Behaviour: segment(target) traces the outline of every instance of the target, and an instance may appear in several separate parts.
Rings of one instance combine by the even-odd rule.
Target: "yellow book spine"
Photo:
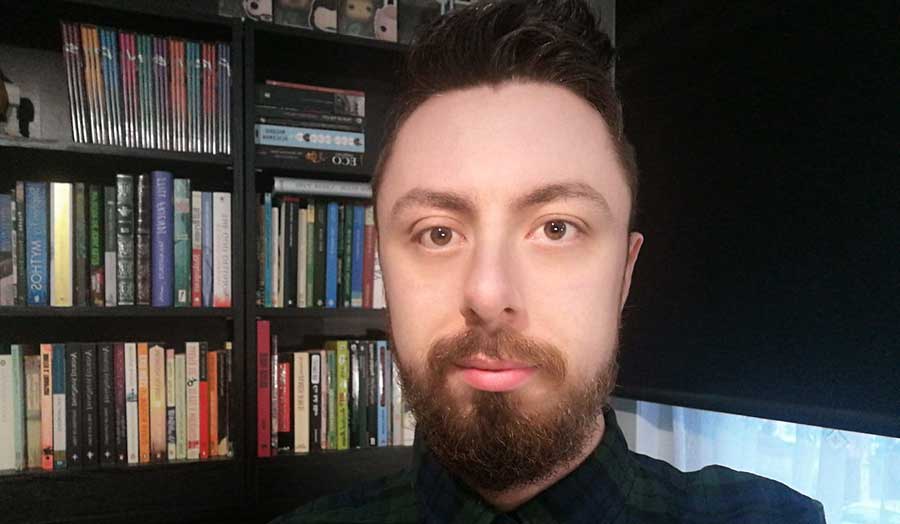
[[[165,462],[167,457],[166,428],[166,404],[165,355],[165,349],[159,345],[153,345],[149,350],[149,384],[150,456],[151,462]]]
[[[71,183],[52,183],[50,194],[52,236],[50,244],[51,268],[51,306],[66,307],[73,305],[73,222],[72,215],[73,209],[72,200],[73,196]]]
[[[138,404],[138,413],[139,459],[140,463],[149,463],[151,455],[150,450],[150,413],[149,382],[149,348],[147,343],[138,343],[137,348]]]

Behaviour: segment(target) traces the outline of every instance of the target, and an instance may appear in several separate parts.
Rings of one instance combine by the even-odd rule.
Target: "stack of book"
[[[399,377],[387,340],[328,340],[323,348],[294,351],[279,349],[277,335],[272,334],[269,321],[259,320],[257,324],[257,455],[264,458],[273,455],[387,446],[412,445],[416,422],[404,403]]]
[[[256,108],[255,139],[257,155],[264,158],[285,160],[311,166],[358,169],[362,167],[365,150],[365,92],[269,80],[256,86]]]
[[[191,191],[191,182],[164,171],[153,171],[147,175],[116,174],[114,187],[81,183],[18,181],[11,193],[0,194],[0,305],[57,306],[120,306],[131,305],[215,307],[231,308],[231,193]]]
[[[374,226],[374,212],[371,202],[370,184],[274,177],[274,193],[263,193],[258,210],[258,237],[257,248],[258,262],[257,305],[268,307],[385,308],[385,301]]]
[[[228,341],[222,350],[210,350],[207,342],[188,342],[180,344],[117,342],[113,343],[22,344],[0,345],[0,470],[40,468],[46,470],[78,469],[121,464],[136,464],[208,459],[212,457],[234,455],[229,432],[232,353]]]
[[[186,41],[178,38],[141,34],[88,25],[63,22],[63,48],[67,75],[73,140],[80,143],[106,144],[127,147],[205,153],[230,153],[231,83],[230,48],[226,43]]]

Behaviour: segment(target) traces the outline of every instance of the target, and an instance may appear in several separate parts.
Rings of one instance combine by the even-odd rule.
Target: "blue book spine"
[[[387,393],[389,392],[387,381],[385,381],[385,371],[387,364],[386,360],[387,354],[387,340],[376,340],[376,351],[378,362],[377,370],[379,387],[377,405],[377,446],[388,446],[387,415],[387,406],[389,402]]]
[[[295,127],[267,124],[256,124],[255,129],[256,144],[262,145],[277,146],[295,148],[303,148],[358,153],[365,153],[365,135],[361,133],[304,127]]]
[[[26,241],[27,305],[42,306],[49,306],[49,276],[48,257],[49,253],[48,234],[48,184],[44,182],[26,182],[25,187],[26,213]]]
[[[264,193],[264,206],[265,234],[263,250],[264,270],[265,274],[264,279],[264,303],[265,307],[272,307],[272,262],[271,258],[272,234],[272,197],[271,193]]]
[[[66,434],[65,423],[66,419],[65,410],[66,384],[66,344],[52,344],[52,351],[51,382],[52,385],[53,405],[54,413],[53,417],[54,425],[53,437],[54,447],[54,470],[66,469]],[[57,416],[57,409],[61,409],[61,415]]]
[[[337,304],[337,282],[338,262],[337,258],[338,246],[339,206],[338,202],[329,202],[327,206],[326,252],[326,299],[325,308],[335,308]]]
[[[365,215],[365,206],[361,205],[353,205],[353,212],[352,246],[351,279],[351,307],[363,307],[363,265],[364,247]]]
[[[174,180],[172,173],[164,171],[152,171],[151,179],[151,305],[157,307],[170,307],[174,305]]]
[[[212,212],[212,192],[203,192],[201,199],[202,225],[202,301],[203,307],[212,307],[213,303],[213,235]]]

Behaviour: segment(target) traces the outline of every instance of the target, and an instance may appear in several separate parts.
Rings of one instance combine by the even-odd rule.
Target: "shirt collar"
[[[486,524],[494,522],[565,522],[570,523],[589,522],[594,523],[611,522],[623,510],[627,496],[635,479],[635,465],[615,416],[614,410],[606,405],[603,410],[605,429],[602,439],[591,455],[572,472],[512,512],[503,514],[484,501],[479,495],[441,465],[417,432],[414,447],[414,477],[416,497],[426,523],[467,523]]]

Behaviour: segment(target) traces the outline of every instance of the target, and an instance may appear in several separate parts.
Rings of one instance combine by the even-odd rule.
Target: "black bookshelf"
[[[127,306],[105,307],[80,306],[70,307],[41,307],[19,306],[2,306],[0,310],[0,318],[23,319],[69,318],[73,319],[102,318],[169,318],[174,317],[181,318],[185,317],[198,318],[206,317],[219,318],[225,318],[235,316],[234,308],[195,308],[191,307],[177,308],[166,308],[146,306]]]
[[[94,156],[98,158],[119,157],[144,161],[171,162],[219,165],[229,167],[234,163],[230,155],[219,155],[185,152],[130,148],[109,145],[76,143],[71,141],[39,139],[0,136],[0,148],[11,150],[21,149],[23,153],[33,154],[36,152],[54,154],[65,154]]]

